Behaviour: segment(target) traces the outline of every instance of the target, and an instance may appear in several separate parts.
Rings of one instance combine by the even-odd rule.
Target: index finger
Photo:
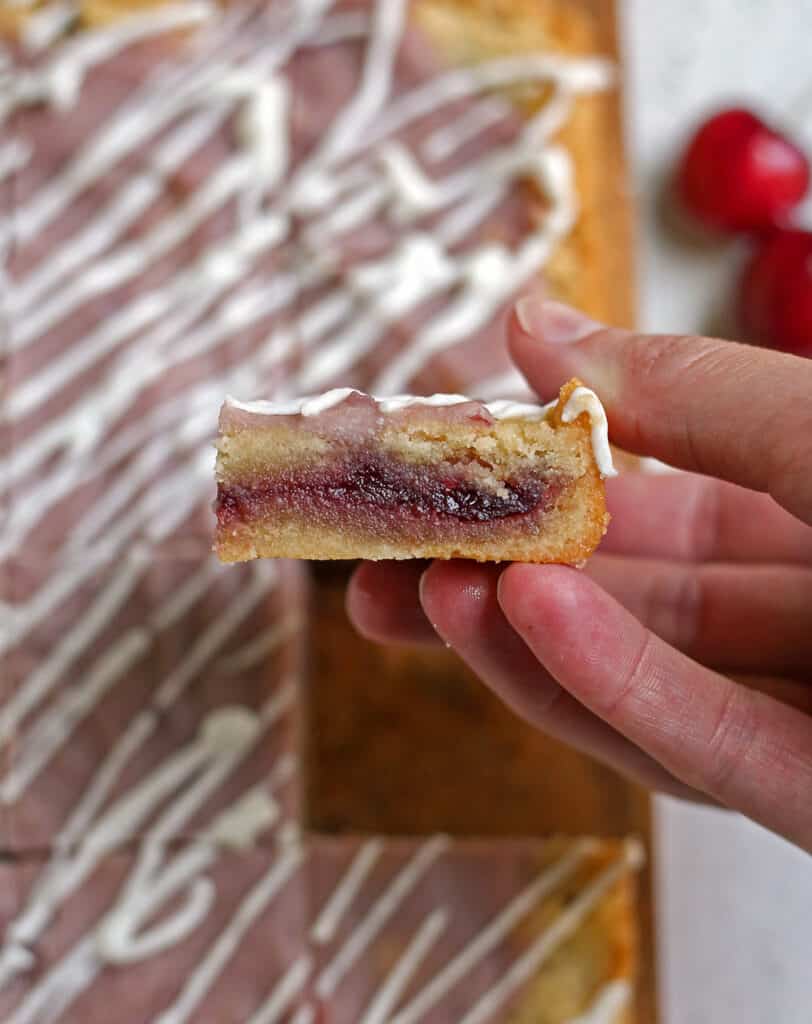
[[[623,449],[767,493],[795,515],[812,524],[812,361],[712,338],[638,334],[597,324],[573,309],[530,295],[520,299],[508,328],[512,356],[535,390],[545,397],[569,377],[580,377],[599,394],[606,408],[612,440]]]
[[[746,814],[812,852],[812,719],[803,713],[705,668],[663,642],[584,574],[564,566],[512,564],[500,575],[498,598],[503,613],[550,675],[575,699],[646,752],[681,781]]]

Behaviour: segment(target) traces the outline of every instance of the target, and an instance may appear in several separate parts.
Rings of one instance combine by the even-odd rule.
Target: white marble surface
[[[668,331],[719,330],[741,253],[735,245],[696,247],[678,239],[663,223],[660,198],[664,179],[689,128],[710,109],[736,100],[756,105],[800,135],[812,151],[812,0],[626,0],[623,25],[628,71],[628,127],[634,177],[641,213],[639,261],[641,323],[645,328]],[[764,831],[735,816],[663,800],[658,803],[661,986],[664,1024],[811,1024],[812,1016],[812,860]],[[812,204],[806,205],[805,221],[812,225]]]

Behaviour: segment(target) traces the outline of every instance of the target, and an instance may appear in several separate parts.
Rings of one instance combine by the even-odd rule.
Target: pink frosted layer
[[[405,840],[313,838],[304,843],[279,843],[279,832],[269,829],[258,844],[240,851],[223,844],[172,844],[160,849],[132,845],[106,857],[101,850],[75,884],[57,888],[53,916],[30,947],[14,946],[27,966],[16,969],[0,990],[0,1016],[4,1021],[56,1019],[67,1024],[110,1024],[113,1005],[122,1021],[180,1021],[198,1024],[225,1024],[252,1019],[274,997],[281,1011],[276,1021],[310,1020],[314,1024],[357,1024],[371,1010],[385,985],[391,993],[388,1020],[405,1013],[422,1024],[458,1022],[490,1000],[489,1023],[504,1024],[531,1005],[525,981],[504,982],[524,957],[535,955],[542,970],[551,955],[566,956],[565,942],[621,877],[638,862],[631,848],[595,850],[588,842],[551,847],[534,841],[452,842],[439,837]],[[46,865],[34,856],[0,863],[3,923],[17,922],[25,912],[44,906],[37,884]],[[623,929],[601,936],[609,958],[623,954]],[[204,886],[209,895],[202,910],[189,917],[189,894]],[[176,933],[147,947],[142,943],[169,921]],[[156,893],[155,878],[171,873],[182,883]],[[62,850],[59,870],[67,871],[77,855]],[[546,904],[552,912],[545,928],[538,912]],[[122,919],[133,924],[129,930],[109,927]],[[570,928],[560,930],[564,912],[570,914]],[[58,1006],[58,1018],[42,1013]]]
[[[329,401],[321,405],[321,398],[289,403],[272,403],[260,402],[240,404],[228,399],[220,410],[219,431],[226,434],[246,429],[275,428],[286,423],[300,430],[338,435],[352,435],[359,438],[379,429],[385,423],[403,426],[430,423],[440,426],[465,424],[492,425],[496,419],[486,402],[460,396],[436,396],[432,399],[411,398],[397,399],[377,399],[362,392],[340,389],[321,397]],[[331,394],[342,396],[330,401]]]

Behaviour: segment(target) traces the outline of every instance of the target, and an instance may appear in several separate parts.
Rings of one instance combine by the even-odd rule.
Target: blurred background
[[[292,701],[284,677],[295,672],[298,650],[286,651],[284,642],[298,626],[281,583],[297,594],[298,580],[277,580],[270,562],[221,574],[208,563],[210,542],[211,437],[214,412],[225,388],[248,397],[257,380],[268,387],[264,363],[252,368],[251,356],[268,339],[246,330],[222,358],[216,318],[207,321],[208,292],[193,277],[189,295],[183,294],[192,322],[203,321],[193,339],[201,365],[187,378],[178,376],[178,389],[194,391],[195,404],[168,406],[169,419],[154,418],[155,440],[139,457],[136,490],[104,491],[108,503],[101,515],[84,516],[81,501],[66,511],[80,521],[64,559],[90,579],[71,613],[88,625],[87,607],[109,591],[115,635],[132,638],[134,664],[143,648],[155,648],[155,659],[127,675],[126,700],[110,698],[113,714],[83,732],[84,741],[37,788],[40,803],[27,797],[26,807],[62,814],[88,786],[89,774],[124,734],[123,718],[137,723],[137,694],[156,688],[162,745],[144,759],[150,770],[186,743],[193,746],[200,717],[227,700],[241,701],[252,714],[267,714],[268,665],[278,668],[281,729],[273,743],[263,742],[239,782],[247,788],[271,777],[273,766],[290,767]],[[731,311],[748,244],[739,238],[703,237],[687,229],[671,210],[669,186],[679,157],[696,126],[716,109],[737,105],[750,106],[812,154],[812,0],[787,0],[771,5],[764,0],[618,0],[626,65],[626,125],[638,221],[639,323],[646,330],[734,334]],[[656,892],[661,1019],[667,1024],[810,1024],[812,948],[808,908],[812,894],[810,858],[735,815],[656,800]],[[41,690],[56,689],[58,672],[33,672],[40,663],[49,666],[60,653],[52,635],[72,630],[73,618],[53,616],[44,605],[35,609],[44,622],[42,638],[21,651],[1,684],[12,695],[20,678],[39,678]],[[6,573],[18,590],[0,612],[14,611],[12,598],[24,603],[61,557],[65,531],[62,521],[35,542],[33,563]],[[274,299],[264,284],[243,274],[236,258],[207,264],[209,287],[248,284],[247,303],[224,307],[237,321],[262,316],[262,302]],[[157,326],[121,366],[121,375],[144,374],[145,407],[149,409],[152,375],[165,386],[160,363],[143,359],[151,344],[159,350],[165,328],[171,336],[173,321],[147,307],[144,319],[157,318]],[[150,541],[182,538],[183,545],[168,545],[150,574],[145,568],[152,555],[136,543],[127,559],[86,542],[107,529],[106,516],[117,521],[122,547],[144,536]],[[96,436],[80,420],[53,445],[66,447],[65,466],[73,473],[76,464],[94,481]],[[54,830],[51,817],[29,819],[0,807],[0,825],[36,846]],[[22,755],[60,744],[58,730],[47,723],[17,741],[17,751],[0,750],[3,771]],[[149,488],[171,446],[182,473],[154,511]],[[289,825],[299,808],[290,770],[275,777],[274,811]],[[245,609],[244,621],[236,617],[217,660],[205,645],[206,630],[236,604]],[[0,516],[24,537],[33,501],[14,504],[0,478]],[[118,416],[118,394],[92,381],[100,392],[96,425]],[[179,632],[169,616],[159,621],[152,614],[158,603],[178,595]],[[202,701],[186,704],[176,698],[197,675],[206,680]],[[282,282],[301,268],[283,263],[264,265],[263,272]],[[117,301],[101,296],[92,323],[118,312]],[[187,170],[188,180],[177,174],[172,183],[180,196],[201,182]],[[0,882],[0,917],[19,911]],[[812,229],[812,199],[796,214],[796,222]],[[110,104],[126,99],[132,84],[123,75]],[[23,416],[40,396],[35,389],[17,399]],[[69,154],[76,140],[37,139]],[[88,285],[91,298],[106,285],[102,260],[100,274]],[[88,627],[87,640],[107,629],[105,614]],[[54,465],[41,474],[38,463],[32,475],[37,485],[48,484]],[[224,225],[216,221],[203,240],[216,244]],[[112,192],[128,180],[124,172],[104,183]],[[173,324],[188,344],[183,310]],[[222,186],[226,194],[246,169],[244,165]],[[37,314],[37,288],[28,288],[28,303]],[[251,236],[248,247],[262,248],[267,239]],[[204,161],[198,178],[210,182],[212,176]],[[65,257],[65,272],[70,273],[77,250]],[[215,145],[209,155],[215,167],[222,156]],[[11,446],[5,433],[0,438],[0,455]],[[30,223],[21,226],[38,241],[38,231]],[[98,572],[87,560],[88,551],[96,553]],[[177,264],[184,267],[192,257],[180,252]],[[77,218],[94,212],[77,204]],[[145,273],[147,280],[156,268],[148,258]],[[238,75],[228,88],[245,88]],[[11,7],[24,7],[22,0],[4,0]],[[0,75],[0,102],[8,81]],[[30,775],[36,777],[39,763],[34,756]],[[185,822],[176,839],[188,839]],[[269,629],[276,615],[283,630]],[[37,373],[53,358],[47,351]],[[74,832],[86,829],[80,814]],[[67,661],[77,655],[68,641]],[[216,103],[233,102],[225,92]],[[203,482],[196,492],[187,481]],[[9,533],[2,542],[14,550]],[[53,7],[70,10],[70,2]]]
[[[622,26],[627,64],[627,135],[638,202],[638,265],[640,324],[645,329],[673,332],[723,331],[729,322],[728,311],[743,253],[741,242],[692,242],[675,229],[663,201],[663,190],[690,132],[713,108],[745,104],[763,113],[808,148],[812,142],[812,1],[786,0],[773,5],[755,0],[627,0],[622,6]],[[660,994],[666,1024],[765,1024],[807,1024],[810,1018],[812,940],[807,910],[812,893],[809,858],[759,828],[735,816],[658,799],[656,809],[659,854]],[[808,198],[798,220],[812,227],[812,206]]]

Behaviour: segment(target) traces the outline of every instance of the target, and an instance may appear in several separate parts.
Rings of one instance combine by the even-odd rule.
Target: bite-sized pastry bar
[[[546,406],[503,401],[486,403],[456,395],[377,399],[347,387],[293,402],[226,402],[221,411],[217,467],[217,552],[222,561],[243,561],[259,557],[326,559],[468,558],[483,561],[512,560],[577,563],[591,555],[607,526],[603,478],[614,473],[604,410],[594,393],[574,380],[563,387],[557,401]]]
[[[345,571],[317,573],[307,601],[298,564],[265,560],[219,570],[211,558],[211,444],[219,395],[294,396],[347,386],[382,395],[443,391],[527,400],[505,345],[504,319],[520,291],[534,283],[603,322],[628,323],[631,313],[629,239],[612,0],[0,0],[3,57],[0,156],[3,273],[14,309],[2,331],[0,606],[4,610],[0,699],[0,1022],[109,1024],[110,1018],[178,1024],[573,1024],[631,1024],[636,1002],[635,846],[603,841],[441,840],[433,832],[490,836],[645,832],[640,798],[517,720],[445,651],[375,650],[353,632],[343,613]],[[325,838],[323,832],[416,835],[417,839]],[[644,940],[641,1020],[647,1020]]]
[[[110,852],[100,830],[87,846],[56,848],[48,861],[33,856],[0,860],[0,925],[7,933],[0,986],[0,1019],[8,1024],[109,1024],[114,1004],[124,1024],[577,1024],[632,1024],[640,944],[634,917],[636,877],[643,853],[636,840],[572,839],[482,841],[451,839],[441,835],[396,839],[375,836],[283,838],[267,788],[261,786],[228,811],[215,814],[199,837],[175,844],[149,840]]]

